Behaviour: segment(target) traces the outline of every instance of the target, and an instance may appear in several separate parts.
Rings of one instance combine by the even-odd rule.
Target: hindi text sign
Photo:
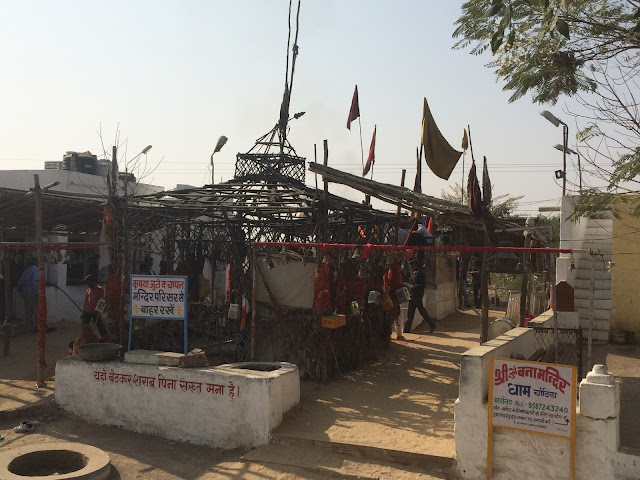
[[[180,276],[148,275],[131,275],[131,315],[135,318],[185,320],[187,316],[188,301],[187,277]]]
[[[489,425],[495,427],[511,428],[573,439],[575,435],[576,385],[576,368],[572,366],[550,364],[498,358],[492,358],[491,363],[489,383]]]
[[[184,354],[188,352],[188,277],[184,276],[154,275],[130,275],[130,306],[129,310],[130,318],[128,351],[130,351],[132,344],[133,318],[138,318],[158,320],[176,320],[184,322]]]

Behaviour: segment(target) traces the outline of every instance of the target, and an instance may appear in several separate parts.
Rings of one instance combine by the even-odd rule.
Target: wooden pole
[[[394,243],[397,243],[399,237],[400,223],[401,205],[399,201],[397,208],[396,215],[396,238]],[[406,170],[407,169],[402,169],[401,182],[401,186],[404,187],[405,182]]]
[[[481,296],[482,300],[481,327],[481,336],[480,343],[488,342],[488,320],[489,316],[488,312],[489,308],[488,281],[488,267],[487,262],[488,256],[488,252],[484,251],[482,255],[481,272]]]
[[[314,143],[314,163],[317,163],[317,144]],[[315,180],[315,184],[316,192],[318,189],[318,180],[317,173],[314,173]]]
[[[555,363],[559,363],[559,344],[558,331],[559,323],[557,307],[556,284],[555,258],[555,254],[551,253],[549,254],[550,264],[550,271],[551,293],[551,297],[554,322],[553,320],[554,336],[554,359]],[[554,237],[551,235],[552,239]]]
[[[520,328],[525,326],[525,324],[529,277],[529,265],[530,255],[526,253],[523,253],[522,264],[522,274],[521,293],[520,300],[519,323]],[[531,234],[527,231],[524,238],[524,248],[530,247],[531,241]]]
[[[595,261],[596,257],[594,253],[591,251],[592,262],[591,266],[590,289],[589,317],[588,332],[587,359],[587,372],[591,371],[592,367],[592,335],[593,325],[594,303],[595,279]]]
[[[0,330],[4,337],[3,346],[3,356],[6,357],[10,354],[10,339],[13,325],[11,321],[12,317],[11,293],[12,293],[10,260],[6,257],[3,261],[4,289],[3,294],[5,298],[5,317],[4,322]],[[0,230],[0,242],[4,240],[4,231]]]
[[[328,179],[323,175],[324,190],[323,205],[323,226],[322,230],[323,236],[323,242],[329,242],[328,223]],[[324,157],[324,166],[328,166],[328,141],[323,139]]]
[[[256,313],[257,306],[256,308],[257,301],[256,297],[257,269],[257,259],[256,248],[252,246],[251,253],[252,279],[252,300],[251,311],[251,338],[250,342],[251,354],[251,360],[254,361],[255,359],[256,325],[256,319],[257,311]]]
[[[3,261],[3,272],[5,281],[3,293],[5,297],[5,323],[9,323],[12,319],[13,315],[12,308],[12,294],[11,271],[11,263],[9,258],[5,257]],[[0,231],[0,240],[4,240],[4,232]]]
[[[46,361],[45,357],[47,318],[45,284],[44,257],[43,248],[42,217],[42,209],[41,192],[38,174],[34,174],[35,219],[36,245],[39,276],[38,319],[37,317],[38,335],[37,383],[36,381],[36,387],[46,387],[45,380]]]

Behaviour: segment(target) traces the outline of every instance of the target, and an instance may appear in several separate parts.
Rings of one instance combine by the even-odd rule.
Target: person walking
[[[467,289],[468,285],[467,278],[468,262],[463,255],[461,251],[456,261],[457,271],[456,270],[460,297],[463,301],[463,305],[466,309],[470,307]]]
[[[407,318],[404,329],[404,333],[410,333],[412,324],[416,308],[420,313],[426,322],[427,321],[430,327],[430,334],[435,331],[436,325],[429,315],[422,302],[426,286],[426,278],[423,266],[419,261],[415,259],[411,261],[411,280],[410,282],[412,286],[410,294],[411,296],[408,307]]]
[[[39,292],[39,269],[36,263],[35,257],[31,257],[28,262],[28,265],[22,273],[18,281],[18,286],[23,297],[25,316],[25,326],[29,326],[35,329],[37,325],[37,319]]]
[[[475,308],[481,308],[481,297],[480,293],[481,281],[481,273],[482,263],[477,252],[474,252],[472,255],[469,270],[471,274]]]

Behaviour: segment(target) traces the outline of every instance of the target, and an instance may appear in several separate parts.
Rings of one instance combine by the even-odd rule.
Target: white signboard
[[[136,318],[163,319],[172,320],[186,320],[188,307],[188,296],[187,277],[183,276],[149,275],[131,275],[131,317]]]
[[[576,386],[576,367],[508,359],[491,358],[489,390],[489,426],[517,429],[567,438],[575,438]]]

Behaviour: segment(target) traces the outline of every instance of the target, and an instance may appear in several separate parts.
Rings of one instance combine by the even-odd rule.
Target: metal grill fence
[[[306,217],[290,211],[271,224],[249,214],[218,212],[218,216],[186,215],[182,212],[151,215],[139,207],[113,212],[122,227],[111,232],[111,247],[113,262],[110,279],[120,276],[119,271],[123,271],[122,295],[108,305],[109,324],[116,339],[125,340],[128,332],[129,274],[143,273],[144,265],[151,265],[153,274],[184,275],[189,277],[189,348],[203,348],[212,363],[252,360],[255,353],[253,342],[261,355],[269,348],[272,360],[296,362],[312,378],[325,381],[341,371],[356,368],[362,361],[375,357],[380,346],[389,339],[389,327],[385,318],[376,311],[350,320],[346,327],[331,331],[320,326],[320,313],[310,309],[288,309],[275,313],[274,308],[262,308],[251,325],[251,307],[254,285],[251,244],[256,241],[316,242],[321,235],[317,212]],[[328,241],[338,243],[356,242],[378,244],[395,243],[395,223],[378,221],[374,218],[356,220],[345,212],[330,209],[327,213]],[[182,351],[184,338],[182,322],[166,320],[153,321],[133,318],[132,348],[171,351]],[[291,249],[290,254],[303,261],[321,262],[319,256],[307,248]],[[281,262],[283,256],[281,248],[265,247],[260,252]],[[336,265],[346,268],[344,255],[326,252]],[[371,267],[371,260],[349,260],[349,268],[358,270],[360,265]],[[376,266],[382,262],[382,254],[375,257]],[[233,309],[240,309],[241,315],[229,314]]]
[[[582,380],[582,329],[558,328],[558,364],[575,366],[577,367],[578,381]],[[536,349],[544,349],[549,355],[545,356],[545,360],[553,361],[554,357],[552,354],[554,349],[554,328],[550,327],[539,327],[534,327],[535,343]]]

